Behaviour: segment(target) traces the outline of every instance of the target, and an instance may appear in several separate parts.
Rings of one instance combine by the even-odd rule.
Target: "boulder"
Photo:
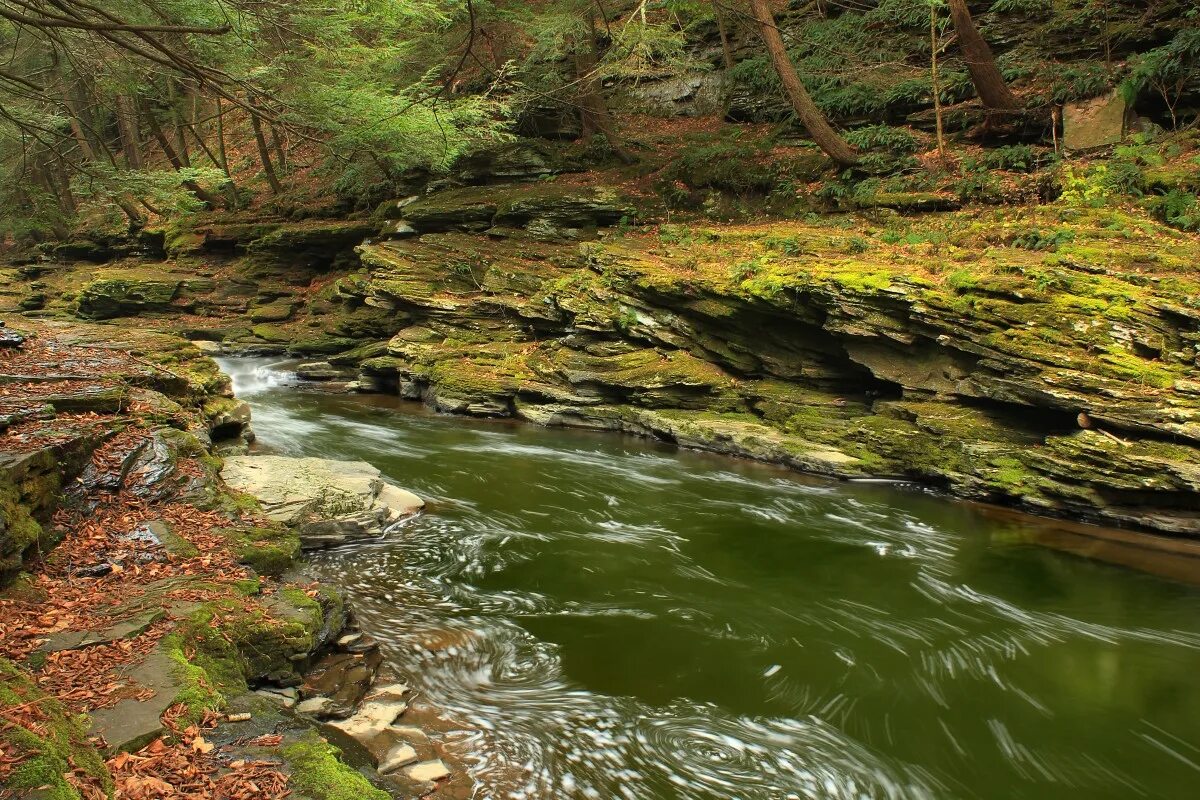
[[[1114,91],[1107,95],[1063,105],[1063,141],[1066,149],[1075,151],[1094,149],[1118,143],[1124,138],[1134,119],[1132,109],[1120,92]]]
[[[474,184],[514,181],[531,181],[562,171],[559,159],[548,144],[527,139],[518,140],[466,154],[455,162],[454,168],[456,176],[465,183]]]
[[[4,328],[2,322],[0,322],[0,348],[10,348],[15,349],[20,347],[24,342],[24,337],[20,334],[14,331]]]
[[[249,309],[248,316],[251,321],[257,323],[286,321],[292,317],[297,305],[291,300],[278,300]]]
[[[614,224],[633,213],[629,205],[613,190],[550,185],[541,186],[505,186],[471,187],[442,191],[403,206],[403,223],[407,228],[419,233],[454,231],[478,232],[494,228],[525,229],[544,238],[577,238],[580,232]]]
[[[330,381],[345,377],[341,371],[334,367],[327,361],[301,363],[294,372],[300,379],[312,381]]]
[[[245,249],[259,272],[280,274],[306,284],[309,278],[303,273],[325,270],[342,260],[353,262],[353,248],[365,238],[374,232],[374,224],[353,220],[310,220],[296,223],[281,224],[249,241]]]
[[[251,419],[251,409],[247,403],[229,398],[218,398],[205,405],[204,411],[209,420],[208,432],[213,441],[237,438],[246,434],[249,430]]]
[[[97,320],[136,315],[148,311],[162,312],[168,310],[180,289],[182,281],[176,278],[108,278],[96,280],[84,286],[79,295],[77,313],[79,317]]]
[[[229,486],[258,498],[270,519],[295,526],[299,529],[302,548],[316,549],[383,533],[389,526],[424,507],[424,502],[415,495],[382,480],[380,471],[366,462],[264,455],[226,457],[221,475]]]
[[[724,108],[724,74],[719,72],[708,72],[672,76],[659,80],[642,81],[628,88],[614,102],[633,111],[663,117],[686,116],[703,116],[722,113]]]
[[[152,696],[146,699],[125,698],[114,706],[93,711],[89,715],[93,732],[107,743],[109,752],[122,751],[136,751],[163,733],[161,716],[185,687],[179,667],[161,646],[139,664],[118,669],[121,679],[137,686],[152,690]]]
[[[210,278],[174,271],[172,265],[152,265],[139,269],[108,269],[97,272],[93,279],[80,289],[77,302],[76,315],[85,319],[98,320],[132,316],[148,313],[185,312],[193,309],[198,295],[210,293],[215,289],[215,282]]]

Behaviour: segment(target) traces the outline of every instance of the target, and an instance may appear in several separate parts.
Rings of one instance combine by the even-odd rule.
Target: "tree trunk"
[[[723,13],[719,5],[719,0],[711,0],[711,4],[718,28],[719,37],[722,47],[724,65],[727,70],[734,68],[734,60],[733,53],[726,26]]]
[[[184,128],[186,124],[184,121],[177,119],[175,123],[174,132],[176,142],[175,146],[181,162],[186,167],[192,167],[191,158],[187,143],[186,135]]]
[[[251,96],[247,101],[251,108],[251,122],[258,152],[265,174],[274,194],[281,194],[283,189],[273,166],[267,143],[263,131],[261,121],[253,109],[255,102]]]
[[[191,161],[184,133],[182,129],[183,121],[179,110],[180,98],[179,93],[175,87],[175,81],[169,81],[168,102],[171,111],[172,129],[175,150],[181,163],[185,167],[191,167]],[[185,88],[183,97],[187,98],[187,93]]]
[[[941,90],[938,65],[938,53],[940,45],[937,27],[937,6],[936,2],[930,2],[930,33],[931,55],[931,87],[933,96],[936,127],[936,141],[939,159],[945,164],[945,146],[944,127],[940,94]]]
[[[90,162],[95,160],[95,153],[87,137],[81,121],[80,110],[73,97],[71,87],[67,84],[65,75],[56,63],[53,76],[57,85],[61,101],[66,110],[72,135],[79,149],[83,160]]]
[[[76,213],[78,209],[78,204],[73,192],[71,184],[71,168],[61,156],[56,154],[57,169],[51,170],[59,182],[61,194],[65,208],[72,215]]]
[[[191,135],[197,145],[213,165],[224,172],[227,178],[230,177],[227,170],[224,167],[218,155],[214,153],[196,128],[194,124],[189,124],[184,126],[182,130]]]
[[[148,103],[143,103],[141,110],[148,126],[172,166],[177,172],[190,166],[173,146],[149,107]],[[217,204],[216,197],[192,180],[182,181],[181,185],[194,194],[211,208],[215,208]]]
[[[958,38],[960,47],[974,86],[984,106],[992,109],[1011,110],[1020,108],[1020,102],[1008,86],[1000,72],[991,49],[975,27],[965,0],[948,0],[951,18]]]
[[[225,139],[224,122],[224,113],[222,99],[219,95],[216,99],[216,118],[217,138],[219,165],[226,175],[231,177],[228,162]]]
[[[575,62],[580,88],[578,99],[580,108],[582,128],[581,138],[587,141],[597,132],[604,134],[613,153],[625,164],[634,164],[638,160],[625,148],[617,130],[616,125],[603,97],[600,82],[595,72],[598,61],[597,46],[597,36],[594,19],[590,19],[588,41],[578,43],[576,49]]]
[[[275,125],[270,125],[271,143],[276,159],[276,163],[280,171],[287,172],[287,162],[286,155],[278,129]]]
[[[135,170],[143,168],[143,164],[140,146],[140,140],[136,109],[131,98],[126,95],[117,95],[115,99],[116,111],[116,117],[120,139],[127,167]]]
[[[816,144],[840,166],[852,166],[858,162],[858,153],[832,127],[823,113],[816,105],[804,87],[787,52],[768,0],[750,0],[751,8],[775,70],[779,77],[789,100],[798,118]]]
[[[143,102],[140,109],[143,117],[153,136],[163,151],[169,162],[176,171],[183,169],[184,164],[149,107],[148,103]]]

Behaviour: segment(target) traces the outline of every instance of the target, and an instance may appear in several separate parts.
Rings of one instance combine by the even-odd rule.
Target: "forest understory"
[[[303,359],[297,374],[332,391],[393,393],[449,413],[621,432],[842,479],[885,478],[918,483],[957,497],[1122,528],[1144,547],[1191,554],[1200,528],[1200,14],[1185,0],[751,2],[309,2],[0,0],[0,301],[0,660],[0,797],[301,797],[472,796],[461,769],[425,781],[386,775],[377,753],[348,766],[308,719],[251,689],[296,689],[295,699],[332,696],[320,676],[370,656],[335,591],[307,583],[298,569],[300,536],[220,480],[221,459],[246,451],[250,421],[210,356],[284,354]],[[102,723],[122,703],[151,708],[147,739],[115,737]],[[350,708],[395,684],[373,672]],[[423,765],[446,756],[436,748],[418,748]]]

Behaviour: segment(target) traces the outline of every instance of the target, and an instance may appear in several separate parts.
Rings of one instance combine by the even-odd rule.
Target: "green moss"
[[[271,343],[280,344],[289,342],[292,337],[290,333],[284,329],[276,325],[268,324],[260,324],[252,326],[251,331],[254,336],[266,342]]]
[[[203,404],[202,411],[206,419],[212,420],[222,415],[228,415],[235,411],[242,402],[232,397],[218,396],[206,398]]]
[[[1124,380],[1130,380],[1142,385],[1162,389],[1170,389],[1182,375],[1179,371],[1161,362],[1147,360],[1117,347],[1111,347],[1108,352],[1100,356],[1098,360],[1101,371]]]
[[[1037,477],[1024,462],[1014,456],[997,456],[990,460],[991,469],[984,472],[990,482],[1006,492],[1015,496],[1024,496],[1036,488]]]
[[[279,589],[280,596],[297,609],[320,612],[322,612],[321,605],[317,600],[311,597],[303,590],[295,586],[286,586]]]
[[[298,535],[285,525],[276,525],[223,529],[222,532],[231,544],[240,562],[250,567],[259,575],[273,577],[280,575],[294,565],[300,554],[300,543]]]
[[[36,585],[34,576],[27,572],[20,572],[9,585],[0,590],[0,598],[12,600],[24,603],[44,603],[47,599],[47,593]]]
[[[340,759],[338,750],[314,734],[308,734],[300,740],[282,748],[281,753],[288,763],[291,771],[291,783],[300,792],[316,800],[389,800],[388,793],[374,787],[366,778]]]
[[[235,581],[233,584],[234,589],[240,594],[247,597],[254,596],[260,594],[262,590],[262,581],[258,578],[249,578],[243,580]]]
[[[87,729],[83,719],[70,717],[61,703],[39,691],[29,677],[10,661],[0,658],[0,709],[35,702],[45,717],[39,722],[44,731],[37,732],[15,725],[0,727],[0,737],[22,757],[3,787],[22,796],[24,791],[39,790],[38,796],[52,800],[78,800],[78,794],[64,776],[73,770],[80,770],[90,777],[106,794],[111,794],[114,785],[100,753],[89,743]]]
[[[42,535],[42,528],[31,516],[27,507],[19,502],[20,496],[16,486],[0,486],[0,517],[5,523],[0,529],[0,587],[5,586],[19,574],[23,565],[23,557],[28,550],[36,545]]]
[[[237,667],[236,653],[228,642],[222,643],[209,636],[194,640],[195,625],[186,624],[181,629],[188,633],[173,633],[164,638],[162,647],[174,665],[175,675],[182,687],[173,701],[182,704],[187,708],[186,717],[189,722],[198,722],[207,711],[221,710],[226,704],[226,691],[245,690],[246,685]]]

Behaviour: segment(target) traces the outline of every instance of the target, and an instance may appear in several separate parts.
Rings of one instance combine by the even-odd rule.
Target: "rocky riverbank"
[[[382,798],[461,794],[465,773],[452,779],[435,742],[403,718],[408,693],[398,676],[381,673],[378,647],[356,624],[336,591],[307,581],[296,569],[300,548],[374,534],[420,508],[420,500],[396,487],[384,486],[365,464],[304,463],[305,485],[274,506],[287,470],[275,463],[270,487],[234,478],[261,468],[252,457],[232,457],[225,482],[215,449],[239,449],[249,434],[247,410],[230,397],[228,381],[196,347],[177,337],[145,331],[21,320],[0,339],[0,756],[2,795],[63,798],[213,796],[236,798]]]
[[[35,315],[98,318],[179,329],[211,352],[290,352],[312,357],[300,376],[420,400],[441,411],[622,431],[838,477],[885,477],[919,481],[965,497],[1056,515],[1190,536],[1198,535],[1200,287],[1191,273],[1200,245],[1196,236],[1161,225],[1134,210],[1065,204],[903,215],[887,210],[754,225],[710,224],[627,227],[638,203],[616,192],[545,180],[534,185],[465,187],[384,204],[372,219],[347,222],[209,223],[168,244],[169,261],[128,260],[101,264],[37,261],[11,267],[3,283],[11,304]]]

